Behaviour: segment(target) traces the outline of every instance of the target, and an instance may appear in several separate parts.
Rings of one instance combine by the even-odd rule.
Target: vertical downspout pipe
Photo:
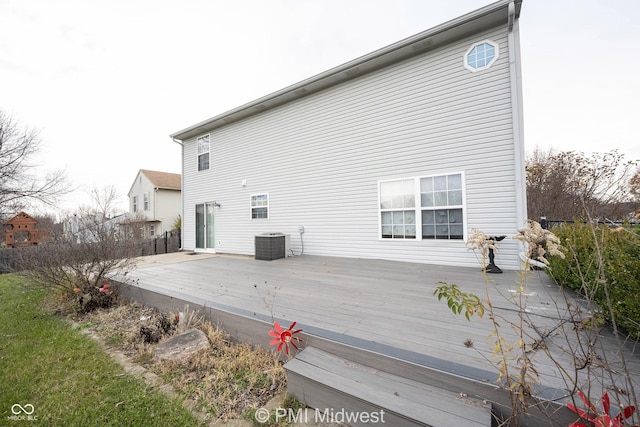
[[[183,231],[184,233],[184,190],[183,192],[184,186],[184,146],[182,141],[171,138],[174,142],[181,146],[181,224],[180,235],[179,240],[180,244],[179,250],[182,250],[182,242],[184,242]]]
[[[511,1],[508,6],[508,44],[511,98],[513,119],[513,129],[515,172],[516,178],[515,182],[516,202],[516,218],[518,227],[524,226],[527,219],[526,183],[525,170],[525,154],[523,124],[523,109],[521,75],[519,37],[519,25],[516,16],[516,11],[515,2]],[[519,252],[524,252],[524,248],[520,242]]]

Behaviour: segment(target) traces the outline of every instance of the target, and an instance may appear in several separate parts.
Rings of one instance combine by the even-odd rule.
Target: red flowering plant
[[[568,408],[579,415],[580,417],[593,423],[595,427],[623,427],[625,419],[629,418],[634,414],[636,409],[635,406],[629,406],[622,408],[619,414],[614,417],[610,414],[610,399],[607,392],[602,396],[602,409],[603,413],[599,414],[595,407],[580,390],[577,395],[583,400],[587,407],[594,415],[590,415],[583,410],[570,403],[566,403]],[[587,427],[586,424],[580,423],[571,423],[568,427]]]
[[[287,355],[289,355],[290,351],[289,347],[290,345],[297,350],[299,350],[298,345],[297,347],[296,342],[303,342],[300,338],[294,335],[302,332],[302,329],[293,330],[297,322],[293,322],[288,329],[284,329],[280,326],[278,322],[274,322],[274,329],[270,330],[269,333],[270,336],[275,337],[270,341],[270,345],[274,345],[278,344],[277,351],[281,352],[283,348],[284,348]]]

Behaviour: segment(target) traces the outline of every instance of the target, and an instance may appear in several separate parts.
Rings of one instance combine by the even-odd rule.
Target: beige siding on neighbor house
[[[184,141],[184,187],[183,248],[195,248],[195,204],[216,200],[222,205],[215,208],[215,250],[219,252],[254,254],[254,234],[276,231],[291,233],[294,253],[302,252],[297,226],[304,226],[304,251],[308,254],[387,259],[455,265],[479,265],[475,255],[466,249],[464,241],[380,239],[379,232],[378,185],[381,180],[463,172],[465,176],[465,237],[474,227],[491,234],[513,235],[521,224],[516,223],[515,163],[508,50],[506,27],[484,32],[251,117],[211,131],[210,170],[197,172],[196,139]],[[464,68],[463,56],[472,44],[488,38],[500,45],[499,57],[490,69],[473,73]],[[269,193],[269,219],[250,219],[250,194]],[[497,264],[502,267],[518,268],[516,242],[506,239],[497,255]]]
[[[181,191],[165,189],[158,189],[155,193],[155,219],[161,222],[161,230],[156,231],[159,234],[173,230],[173,225],[180,214],[182,205]]]
[[[148,221],[154,221],[154,229],[155,235],[159,235],[171,230],[176,217],[181,214],[182,202],[180,184],[180,175],[176,174],[144,170],[140,170],[136,176],[128,194],[129,200],[129,212],[133,215],[143,215]],[[134,213],[133,206],[133,202],[134,196],[137,197],[137,209]],[[148,200],[147,209],[145,209],[144,199],[146,193]],[[171,186],[171,188],[157,187],[160,186]],[[156,180],[157,182],[152,181],[150,177]]]

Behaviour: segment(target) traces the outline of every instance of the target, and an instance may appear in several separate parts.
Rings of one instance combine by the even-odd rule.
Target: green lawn
[[[42,308],[42,304],[47,292],[40,287],[30,287],[21,277],[0,274],[0,425],[32,425],[22,419],[37,417],[37,425],[68,426],[196,426],[201,424],[180,403],[165,396],[147,385],[140,379],[130,376],[93,341],[72,328],[65,320]],[[19,404],[29,412],[34,411],[29,416],[14,404]]]

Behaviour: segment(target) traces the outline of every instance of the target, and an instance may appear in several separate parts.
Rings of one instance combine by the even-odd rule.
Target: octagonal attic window
[[[474,72],[489,68],[497,60],[499,53],[499,46],[494,42],[489,40],[485,40],[471,46],[464,55],[464,66],[471,71]]]

